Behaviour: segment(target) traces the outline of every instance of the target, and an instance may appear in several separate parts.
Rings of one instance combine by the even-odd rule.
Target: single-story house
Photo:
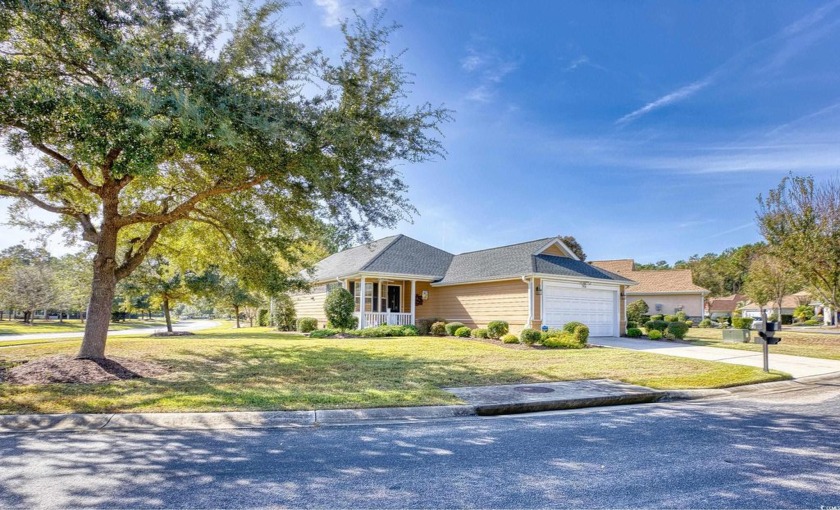
[[[731,294],[733,295],[713,298],[709,298],[706,303],[706,316],[707,316],[713,319],[720,317],[731,317],[733,312],[748,301],[748,298],[742,294]]]
[[[323,306],[328,292],[336,287],[344,287],[356,297],[356,314],[360,328],[385,324],[415,324],[417,320],[437,318],[462,322],[470,328],[485,327],[492,320],[507,320],[513,333],[525,328],[560,327],[571,320],[588,324],[591,336],[617,336],[625,330],[625,288],[636,283],[628,278],[583,262],[558,238],[554,237],[456,255],[403,235],[396,235],[342,251],[320,261],[308,275],[311,284],[310,291],[292,296],[298,317],[315,317],[322,328],[327,323]]]
[[[802,305],[811,304],[812,296],[806,291],[801,291],[796,293],[784,296],[781,301],[781,316],[793,315],[795,308]],[[744,317],[748,317],[761,318],[761,307],[752,301],[749,301],[740,308]],[[772,301],[765,304],[763,307],[767,311],[768,315],[778,312],[778,307],[776,301]]]
[[[701,320],[704,315],[705,298],[709,291],[693,283],[691,270],[685,269],[655,270],[634,270],[634,260],[630,259],[592,261],[592,265],[639,283],[626,291],[627,304],[643,299],[649,307],[649,314],[675,314],[682,311],[693,320]]]

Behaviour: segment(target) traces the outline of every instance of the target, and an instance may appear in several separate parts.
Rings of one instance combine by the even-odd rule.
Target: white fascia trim
[[[658,292],[630,291],[629,290],[624,294],[629,295],[704,295],[704,296],[710,292],[707,291],[656,291]]]
[[[556,237],[540,249],[534,252],[532,255],[538,255],[540,254],[553,245],[557,244],[570,256],[568,257],[575,260],[580,261],[579,257],[558,237]]]
[[[432,282],[436,279],[427,275],[418,275],[400,274],[390,273],[358,272],[338,276],[322,280],[315,280],[310,282],[310,285],[315,285],[328,283],[332,283],[339,279],[346,282],[346,281],[354,279],[359,279],[363,277],[368,278],[380,279],[403,280],[414,280],[421,281]]]
[[[546,274],[536,273],[531,276],[539,278],[542,280],[552,280],[570,282],[585,282],[595,284],[618,287],[631,285],[632,284],[625,281],[606,280],[594,278],[578,277],[574,277]]]
[[[517,280],[521,280],[523,276],[527,278],[532,275],[527,274],[523,275],[518,275],[506,276],[497,278],[489,279],[482,279],[459,282],[445,283],[431,283],[431,287],[438,287],[451,286],[472,284],[489,283],[504,281]]]

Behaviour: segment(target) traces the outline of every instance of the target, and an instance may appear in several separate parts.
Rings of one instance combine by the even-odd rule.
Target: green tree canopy
[[[444,152],[435,132],[449,112],[427,104],[416,107],[406,105],[408,78],[398,59],[386,52],[393,26],[383,26],[380,16],[343,25],[345,50],[335,63],[297,43],[295,30],[284,30],[278,20],[284,4],[270,0],[257,6],[246,2],[228,28],[223,4],[214,1],[42,0],[9,0],[0,11],[0,137],[19,164],[0,175],[0,194],[17,198],[14,216],[30,227],[23,210],[34,206],[60,215],[56,225],[94,245],[92,297],[80,357],[103,358],[115,285],[133,272],[160,241],[178,241],[175,225],[190,222],[192,249],[233,256],[245,282],[265,284],[275,294],[294,281],[276,267],[276,253],[294,259],[296,245],[330,228],[336,239],[367,238],[368,226],[391,226],[414,211],[405,196],[406,187],[395,165],[400,161],[420,162]]]

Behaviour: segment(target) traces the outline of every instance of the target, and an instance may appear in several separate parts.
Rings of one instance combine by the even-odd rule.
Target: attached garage
[[[555,282],[543,280],[542,298],[543,324],[551,328],[559,328],[570,321],[578,321],[587,325],[590,329],[590,336],[617,336],[619,316],[619,291],[618,287],[602,286],[594,284],[585,286],[579,283]]]

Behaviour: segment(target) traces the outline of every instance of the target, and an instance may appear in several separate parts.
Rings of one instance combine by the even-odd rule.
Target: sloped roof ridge
[[[402,234],[396,234],[393,238],[387,245],[380,249],[378,253],[360,268],[361,271],[367,268],[371,265],[378,259],[392,246],[401,238],[405,236]],[[376,242],[387,239],[387,235],[386,237],[379,240],[373,241]]]
[[[540,241],[547,241],[551,239],[557,239],[556,235],[551,237],[549,237],[520,242],[511,244],[471,251],[455,254],[455,256],[465,255],[487,251],[495,250],[505,248],[523,245],[533,243]]]

